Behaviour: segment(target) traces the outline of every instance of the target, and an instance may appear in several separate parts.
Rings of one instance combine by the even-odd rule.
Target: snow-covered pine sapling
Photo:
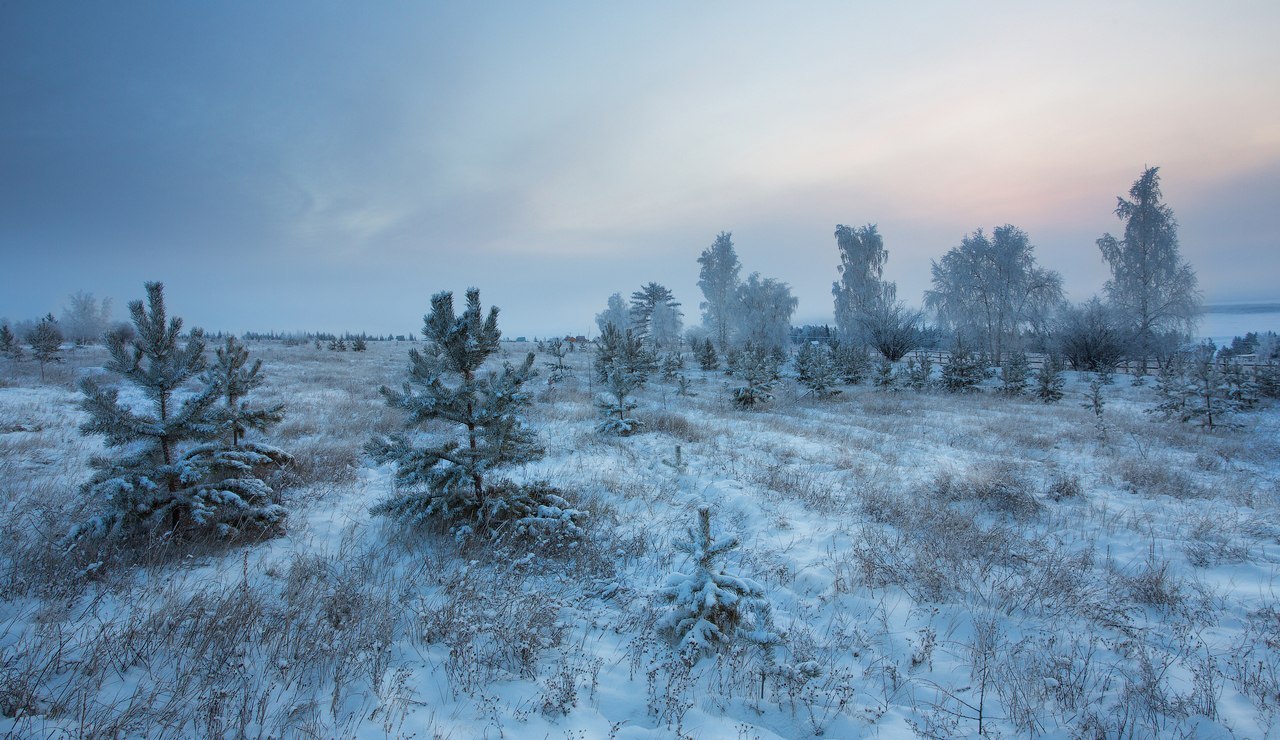
[[[1064,380],[1061,368],[1061,360],[1055,355],[1048,355],[1040,366],[1035,374],[1036,385],[1035,392],[1036,397],[1044,404],[1056,403],[1062,399],[1063,395]]]
[[[894,363],[886,357],[882,356],[876,363],[874,374],[874,382],[875,386],[883,389],[890,390],[894,389],[896,377],[894,371]]]
[[[684,397],[694,397],[698,394],[692,390],[692,382],[685,375],[681,374],[677,376],[677,395]]]
[[[605,392],[597,398],[596,405],[604,418],[597,426],[597,431],[608,434],[615,434],[621,436],[629,436],[641,428],[644,424],[632,415],[638,404],[631,398],[631,394],[639,387],[639,383],[633,375],[620,366],[609,370],[604,382]]]
[[[260,406],[252,404],[245,398],[266,380],[261,374],[261,359],[249,364],[249,350],[233,336],[228,336],[223,346],[216,349],[216,360],[204,374],[202,380],[215,390],[219,402],[211,409],[209,419],[218,427],[214,440],[189,450],[188,457],[203,464],[207,468],[206,480],[195,487],[198,500],[218,500],[220,510],[209,515],[223,536],[236,534],[248,525],[263,531],[278,527],[287,513],[276,501],[275,492],[261,477],[269,467],[284,465],[293,460],[289,454],[271,445],[245,439],[249,431],[265,432],[283,418],[284,405]]]
[[[352,340],[351,347],[352,351],[357,352],[362,352],[367,351],[367,340],[362,336],[360,337],[356,337]]]
[[[738,407],[750,409],[773,399],[772,391],[777,371],[777,362],[770,349],[753,345],[749,343],[737,354],[735,374],[744,383],[733,391],[734,402]]]
[[[565,379],[571,374],[565,360],[568,349],[562,338],[556,337],[544,342],[538,342],[539,351],[544,351],[551,356],[551,360],[543,364],[549,369],[547,384],[555,384]]]
[[[1000,393],[1009,396],[1020,396],[1025,392],[1030,374],[1028,359],[1025,353],[1019,350],[1008,353],[1000,370],[1000,378],[1001,382]]]
[[[6,323],[0,325],[0,354],[12,360],[18,360],[22,358],[23,352],[21,345],[8,324]]]
[[[842,392],[834,387],[838,381],[835,361],[829,346],[822,343],[805,342],[797,353],[793,361],[798,381],[806,389],[806,393],[819,397],[827,397]]]
[[[856,385],[864,381],[870,371],[870,361],[867,347],[858,343],[836,341],[832,343],[832,354],[839,376],[845,384]]]
[[[1102,392],[1105,381],[1100,373],[1095,373],[1090,381],[1089,390],[1086,396],[1086,400],[1082,403],[1082,407],[1092,412],[1094,416],[1094,424],[1099,440],[1103,442],[1107,440],[1108,426],[1105,417],[1105,399]]]
[[[932,362],[927,352],[917,357],[911,357],[907,359],[905,378],[908,387],[916,391],[923,391],[929,388],[932,383],[931,379],[933,368]]]
[[[682,353],[674,351],[666,353],[662,358],[660,365],[662,379],[666,382],[675,382],[680,372],[684,367],[684,357]]]
[[[712,538],[710,523],[710,507],[703,505],[698,508],[697,526],[688,528],[688,539],[673,542],[676,549],[688,555],[692,566],[692,573],[672,573],[658,591],[659,598],[670,607],[658,620],[655,626],[679,645],[686,661],[690,663],[721,646],[740,638],[765,647],[777,641],[771,622],[771,608],[762,586],[753,580],[725,572],[722,560],[727,553],[740,546],[736,536]]]
[[[431,298],[432,310],[424,319],[425,352],[410,350],[410,376],[399,391],[383,387],[381,391],[390,406],[407,411],[410,428],[441,421],[456,425],[457,437],[433,436],[439,443],[420,448],[406,434],[375,438],[365,448],[376,462],[396,464],[396,492],[371,510],[409,524],[441,523],[461,539],[479,528],[491,537],[529,533],[518,522],[530,515],[538,515],[543,522],[560,521],[567,533],[574,529],[580,513],[565,506],[564,499],[547,484],[518,485],[505,480],[491,480],[491,471],[539,459],[544,452],[524,423],[523,412],[530,402],[522,387],[535,373],[533,352],[517,367],[504,362],[501,372],[478,373],[488,357],[498,351],[501,334],[497,327],[498,308],[492,306],[485,317],[477,289],[468,289],[463,314],[455,314],[452,292],[440,292]]]
[[[1174,359],[1163,368],[1157,380],[1156,391],[1162,401],[1151,411],[1166,419],[1175,418],[1181,422],[1195,421],[1204,429],[1211,430],[1217,426],[1229,425],[1230,417],[1246,408],[1225,369],[1223,362],[1215,357],[1216,349],[1211,342],[1206,342],[1189,351],[1185,356]]]
[[[706,371],[712,371],[718,369],[719,365],[719,359],[715,347],[710,338],[700,341],[695,340],[693,350],[697,361],[701,370]]]
[[[61,363],[62,359],[60,355],[61,347],[64,337],[55,319],[51,313],[39,320],[26,336],[27,342],[31,348],[32,354],[39,364],[42,383],[45,379],[45,365]]]
[[[104,436],[107,449],[118,451],[115,457],[99,456],[90,461],[96,472],[84,487],[86,493],[103,504],[104,509],[86,524],[75,527],[70,536],[132,534],[147,530],[177,530],[218,524],[223,502],[200,487],[208,473],[206,459],[187,455],[184,446],[213,437],[219,430],[211,412],[219,397],[216,385],[206,384],[195,393],[182,393],[183,385],[206,369],[203,334],[194,329],[180,348],[181,318],[166,316],[162,283],[146,283],[147,302],[133,301],[128,305],[135,330],[133,339],[127,341],[121,331],[108,334],[107,347],[111,358],[105,367],[142,391],[148,405],[120,403],[117,388],[103,388],[89,377],[79,384],[84,397],[79,404],[89,417],[80,432]]]
[[[974,354],[964,342],[957,342],[950,351],[948,359],[942,370],[941,379],[943,388],[949,392],[956,393],[965,393],[978,392],[980,383],[987,377],[986,366],[980,357]]]

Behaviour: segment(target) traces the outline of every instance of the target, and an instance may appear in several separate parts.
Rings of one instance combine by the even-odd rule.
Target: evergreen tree
[[[285,510],[269,500],[271,491],[248,472],[259,465],[285,459],[284,453],[255,445],[236,446],[237,430],[264,427],[279,417],[278,408],[260,412],[239,401],[260,379],[256,372],[243,371],[245,357],[238,353],[219,358],[230,366],[238,362],[237,370],[227,370],[225,386],[208,373],[198,391],[183,393],[183,385],[206,369],[203,334],[196,328],[180,348],[182,320],[166,316],[162,283],[146,283],[147,302],[132,301],[129,308],[135,331],[131,341],[120,331],[107,336],[111,359],[106,368],[140,389],[151,406],[145,411],[119,401],[117,388],[103,388],[90,378],[81,382],[82,406],[90,418],[81,428],[82,433],[103,435],[107,447],[121,452],[117,457],[95,457],[91,462],[96,471],[84,491],[105,504],[105,511],[71,534],[127,534],[163,528],[173,531],[211,528],[228,535],[249,524],[266,527],[279,523]],[[220,398],[238,401],[220,412],[213,408]],[[197,444],[224,435],[221,445]]]
[[[739,354],[734,372],[744,384],[734,390],[734,401],[737,406],[749,409],[773,399],[773,386],[778,373],[778,363],[769,348],[748,343]]]
[[[431,298],[431,312],[424,317],[424,337],[429,342],[423,354],[411,349],[409,377],[400,390],[380,389],[390,406],[407,411],[410,427],[440,421],[456,425],[460,438],[445,438],[435,444],[419,448],[407,435],[375,438],[366,448],[376,462],[396,464],[396,493],[373,508],[373,512],[409,523],[440,522],[450,526],[457,537],[464,537],[479,527],[496,536],[498,524],[515,521],[515,530],[524,530],[543,514],[558,512],[570,526],[578,514],[557,504],[561,499],[542,483],[526,488],[504,481],[488,481],[490,471],[538,459],[544,452],[524,424],[522,413],[530,401],[521,386],[535,374],[533,352],[517,367],[505,362],[502,371],[480,375],[481,366],[499,348],[498,309],[492,306],[486,317],[481,308],[479,291],[473,288],[466,292],[466,307],[460,316],[454,312],[453,292],[441,292]],[[539,515],[538,505],[548,507]]]
[[[958,340],[951,350],[947,363],[942,367],[941,382],[944,389],[952,393],[965,393],[978,392],[980,383],[987,378],[986,365],[979,356],[974,354],[964,342]]]
[[[892,361],[885,357],[881,357],[875,366],[874,379],[874,384],[880,388],[889,390],[893,389],[895,382],[894,365]]]
[[[630,316],[636,335],[645,340],[658,349],[664,348],[672,341],[678,338],[680,313],[678,309],[681,304],[675,300],[672,292],[667,288],[655,282],[650,282],[631,294]]]
[[[205,481],[195,488],[201,498],[218,500],[221,511],[217,524],[220,535],[235,534],[248,524],[263,530],[280,526],[287,511],[275,501],[275,492],[262,477],[265,470],[292,462],[292,457],[279,448],[259,442],[245,440],[251,429],[262,433],[283,419],[284,404],[265,407],[252,404],[245,398],[266,381],[261,372],[261,359],[249,364],[249,350],[233,336],[227,336],[223,346],[216,349],[216,361],[205,372],[202,379],[207,386],[213,388],[220,403],[211,409],[210,420],[218,430],[212,442],[192,448],[186,456],[206,467]]]
[[[549,368],[548,379],[548,384],[558,383],[571,375],[565,360],[568,350],[565,344],[561,338],[555,337],[544,343],[540,342],[540,347],[550,355],[551,360],[544,363]]]
[[[829,345],[824,343],[806,342],[797,353],[794,360],[797,379],[806,389],[806,393],[819,397],[825,397],[841,393],[834,386],[838,380],[835,362]]]
[[[42,383],[45,379],[45,364],[58,364],[62,362],[61,354],[61,347],[64,337],[52,313],[48,313],[45,317],[41,318],[27,334],[26,339],[34,357],[39,364]]]
[[[1149,411],[1167,419],[1175,419],[1181,422],[1195,421],[1204,429],[1211,430],[1218,426],[1231,426],[1231,417],[1247,408],[1247,395],[1233,385],[1232,378],[1225,363],[1216,358],[1216,348],[1212,342],[1205,342],[1163,366],[1157,381],[1156,391],[1161,403]]]
[[[361,337],[357,337],[352,340],[351,347],[352,351],[357,352],[362,352],[367,351],[367,341],[362,335]]]
[[[908,358],[906,368],[906,383],[912,390],[923,391],[929,388],[932,383],[932,377],[933,364],[928,353],[915,357]]]
[[[840,377],[846,384],[855,385],[861,383],[870,372],[871,364],[867,348],[865,346],[850,342],[834,341],[832,345],[832,354]]]
[[[23,356],[23,351],[21,346],[8,323],[0,324],[0,354],[12,360],[20,360]]]
[[[1020,396],[1025,392],[1030,374],[1029,363],[1026,354],[1019,350],[1012,352],[1008,355],[1004,364],[1000,369],[1001,393],[1008,396]]]
[[[1080,405],[1093,413],[1095,427],[1099,440],[1105,442],[1107,438],[1108,428],[1105,417],[1105,399],[1101,390],[1105,383],[1100,375],[1095,373],[1091,379],[1085,402]]]
[[[657,370],[658,366],[657,358],[644,344],[641,338],[630,329],[622,330],[610,323],[604,329],[598,341],[594,365],[597,378],[600,382],[608,382],[609,373],[619,367],[628,374],[637,387],[643,386],[651,373]]]
[[[709,506],[698,507],[698,525],[688,529],[687,539],[674,541],[675,548],[688,556],[693,567],[691,573],[675,573],[669,576],[658,592],[660,599],[669,605],[669,611],[657,621],[657,629],[678,642],[686,661],[691,664],[703,655],[738,638],[760,645],[769,645],[779,640],[771,626],[771,608],[762,586],[754,581],[728,573],[720,561],[741,543],[735,536],[716,538],[711,535]]]
[[[708,338],[694,344],[694,353],[699,365],[700,369],[704,371],[710,371],[718,369],[719,365],[719,359],[714,345],[710,338]]]
[[[1049,404],[1055,403],[1061,400],[1063,396],[1064,379],[1061,370],[1061,361],[1057,356],[1052,354],[1045,359],[1035,374],[1036,384],[1036,396],[1042,403]]]
[[[660,365],[663,380],[667,382],[674,382],[682,369],[684,368],[684,357],[682,353],[678,352],[668,352],[662,358]]]

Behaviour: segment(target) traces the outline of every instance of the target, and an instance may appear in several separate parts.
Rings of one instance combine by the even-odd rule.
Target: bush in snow
[[[539,459],[544,452],[525,425],[521,412],[530,402],[521,386],[535,374],[533,352],[517,367],[504,363],[503,371],[480,376],[478,370],[499,347],[498,309],[492,306],[486,318],[482,312],[478,289],[467,290],[467,307],[461,315],[455,315],[452,292],[445,291],[432,296],[432,310],[424,319],[424,337],[430,341],[424,353],[410,349],[411,371],[401,390],[380,389],[390,406],[408,411],[410,427],[438,421],[456,424],[459,438],[444,438],[436,444],[419,448],[407,435],[374,438],[365,448],[376,461],[396,463],[396,493],[371,510],[409,524],[436,522],[446,525],[460,540],[479,528],[495,538],[534,509],[542,511],[544,519],[572,523],[579,513],[562,505],[563,499],[544,484],[522,487],[507,481],[485,482],[490,471],[506,466]]]
[[[122,332],[114,332],[107,337],[111,360],[106,367],[139,388],[151,406],[145,412],[119,400],[117,388],[103,388],[90,378],[81,382],[82,408],[91,417],[81,428],[82,433],[103,435],[107,447],[121,451],[117,457],[94,457],[91,464],[97,471],[84,490],[107,505],[105,511],[72,531],[72,539],[83,534],[124,534],[166,528],[169,532],[211,528],[226,536],[251,525],[265,529],[279,524],[286,512],[272,500],[271,489],[254,474],[262,466],[288,459],[276,449],[242,442],[241,436],[247,428],[263,429],[280,418],[280,408],[254,409],[240,399],[261,381],[257,364],[246,371],[247,352],[232,340],[198,390],[183,395],[182,386],[205,370],[203,333],[193,330],[182,348],[178,346],[182,319],[166,317],[162,283],[146,283],[147,304],[135,300],[128,305],[137,335],[127,343]],[[214,408],[220,399],[227,400],[224,409]]]
[[[688,539],[675,541],[675,548],[689,556],[693,566],[693,573],[676,573],[669,576],[657,594],[671,609],[656,622],[657,629],[678,642],[687,661],[691,662],[738,637],[763,646],[778,641],[770,623],[771,609],[762,586],[753,580],[726,573],[720,560],[740,544],[737,537],[713,538],[710,529],[710,508],[704,504],[698,508],[698,525],[688,529]]]

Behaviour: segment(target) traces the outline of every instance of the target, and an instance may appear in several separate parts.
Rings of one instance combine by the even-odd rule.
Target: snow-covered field
[[[509,474],[519,480],[548,479],[588,512],[589,539],[567,557],[500,553],[394,527],[367,511],[390,492],[391,469],[371,467],[361,449],[373,434],[399,430],[402,421],[376,391],[403,378],[408,344],[374,342],[365,354],[251,342],[269,380],[257,398],[289,405],[270,440],[298,458],[284,497],[292,512],[286,535],[254,544],[160,546],[133,553],[59,552],[55,542],[89,505],[78,492],[101,442],[80,436],[75,380],[103,362],[101,348],[79,349],[41,385],[27,362],[0,392],[0,732],[25,737],[122,736],[728,738],[994,735],[1264,737],[1280,731],[1280,411],[1272,404],[1240,418],[1242,428],[1206,432],[1149,418],[1154,393],[1121,377],[1106,389],[1105,435],[1082,405],[1088,380],[1069,372],[1066,398],[1057,406],[985,393],[969,397],[855,386],[832,399],[805,399],[790,383],[761,411],[736,410],[722,373],[686,369],[697,396],[684,398],[656,378],[639,396],[644,433],[625,438],[598,434],[587,352],[570,354],[576,376],[554,387],[537,378],[529,420],[549,454]],[[664,609],[654,593],[668,574],[689,568],[674,545],[704,503],[711,507],[713,531],[742,538],[727,567],[764,585],[782,641],[770,657],[744,643],[687,665],[654,629]],[[513,360],[531,347],[503,343]]]

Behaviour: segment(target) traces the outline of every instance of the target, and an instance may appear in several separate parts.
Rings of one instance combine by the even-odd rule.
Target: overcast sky
[[[480,287],[483,303],[500,305],[506,336],[589,332],[608,296],[654,280],[673,288],[691,324],[699,318],[696,258],[721,230],[731,231],[744,269],[789,282],[801,302],[796,322],[831,322],[836,224],[878,224],[890,256],[885,272],[908,301],[919,304],[931,263],[976,228],[1012,223],[1029,232],[1041,264],[1062,273],[1070,297],[1080,301],[1099,291],[1108,274],[1094,240],[1122,228],[1112,209],[1146,165],[1160,166],[1165,200],[1179,218],[1181,246],[1210,302],[1280,300],[1280,2],[1261,2],[633,3],[29,2],[0,3],[0,315],[19,320],[60,309],[76,289],[115,298],[117,319],[148,279],[165,281],[171,311],[206,329],[418,332],[433,292]]]

